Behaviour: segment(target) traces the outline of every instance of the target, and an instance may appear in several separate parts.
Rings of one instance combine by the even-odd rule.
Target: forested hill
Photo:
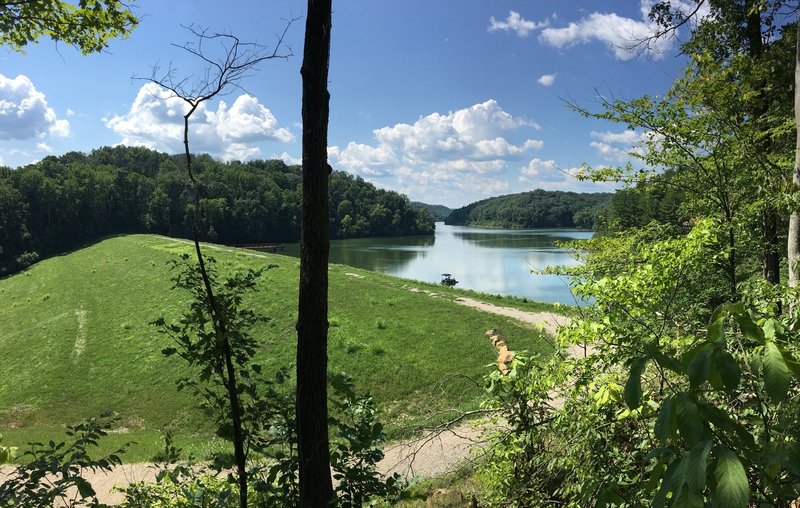
[[[581,193],[557,191],[547,191],[539,189],[533,191],[490,198],[476,202],[455,210],[444,220],[447,225],[468,225],[488,227],[519,228],[532,228],[573,227],[590,229],[594,228],[598,215],[607,207],[612,195],[611,193]]]
[[[446,218],[453,210],[443,205],[429,204],[424,203],[420,202],[412,202],[413,207],[421,208],[425,209],[431,214],[435,221],[444,221]]]
[[[102,147],[87,154],[72,152],[59,157],[47,157],[38,163],[18,169],[0,168],[0,275],[21,269],[40,258],[68,250],[111,234],[149,232],[178,237],[191,237],[193,206],[183,156],[172,156],[142,147]],[[192,159],[199,182],[199,233],[202,240],[231,244],[247,244],[269,242],[294,242],[299,240],[302,167],[288,166],[278,159],[223,163],[205,154]],[[414,208],[406,197],[395,192],[377,189],[372,184],[343,172],[333,171],[330,182],[330,233],[333,238],[433,234],[434,221],[427,211]]]

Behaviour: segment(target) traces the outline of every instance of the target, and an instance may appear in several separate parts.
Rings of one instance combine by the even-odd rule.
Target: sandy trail
[[[470,458],[470,448],[479,443],[481,430],[471,421],[441,432],[387,445],[385,449],[385,458],[378,463],[378,470],[383,474],[399,473],[406,478],[433,477],[454,471],[461,464]],[[124,485],[138,481],[153,481],[157,472],[154,463],[136,463],[117,467],[109,473],[87,473],[84,477],[90,481],[98,494],[100,501],[107,504],[119,504],[125,499],[121,493],[111,493],[112,488],[116,485]],[[569,324],[569,318],[548,312],[529,312],[462,297],[454,301],[459,304],[475,308],[485,312],[512,318],[536,326],[540,326],[550,335],[555,334],[557,326]],[[12,466],[1,466],[0,471],[0,484],[14,471]],[[583,356],[583,349],[575,348],[567,353],[573,356]],[[476,334],[476,339],[481,336]]]
[[[571,320],[568,317],[550,312],[531,312],[508,307],[502,307],[492,304],[464,297],[460,297],[453,301],[459,304],[478,309],[493,314],[509,317],[536,326],[540,326],[551,336],[555,335],[558,327],[569,324]]]

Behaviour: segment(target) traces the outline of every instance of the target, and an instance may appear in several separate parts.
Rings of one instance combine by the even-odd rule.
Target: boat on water
[[[447,273],[443,273],[442,275],[441,273],[442,278],[441,280],[441,284],[447,286],[455,286],[459,281],[454,278],[451,274]]]

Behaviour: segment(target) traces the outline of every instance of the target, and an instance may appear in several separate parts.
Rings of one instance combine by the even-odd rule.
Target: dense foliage
[[[607,193],[581,193],[557,191],[547,191],[538,189],[533,191],[485,199],[455,210],[445,219],[445,224],[511,228],[533,228],[574,227],[590,229],[595,227],[597,217],[607,204],[612,195]]]
[[[630,228],[641,228],[653,222],[680,227],[684,226],[690,217],[690,211],[685,204],[686,192],[681,188],[679,180],[683,177],[680,171],[671,170],[655,176],[646,182],[642,182],[629,187],[617,190],[612,196],[608,206],[601,217],[599,229],[606,231],[624,230]]]
[[[789,213],[797,210],[797,187],[790,184],[795,135],[791,80],[795,66],[796,21],[781,27],[783,8],[796,6],[782,1],[719,0],[707,3],[713,14],[699,23],[682,49],[691,57],[683,75],[663,96],[607,100],[599,113],[575,107],[587,116],[614,121],[648,133],[640,157],[645,167],[599,168],[586,176],[625,181],[630,186],[613,197],[603,233],[574,247],[582,266],[552,271],[573,275],[573,291],[593,301],[572,324],[558,332],[563,357],[517,357],[508,376],[492,375],[487,405],[499,412],[514,430],[494,433],[495,453],[480,471],[490,501],[502,506],[612,506],[701,507],[794,506],[800,495],[800,356],[798,336],[799,305],[797,288],[780,284],[780,273],[789,269],[783,233]],[[666,24],[665,33],[685,16],[667,1],[654,4],[653,19]]]
[[[516,429],[495,433],[496,453],[480,473],[494,501],[520,506],[564,505],[569,506],[726,506],[785,506],[800,495],[800,446],[798,442],[800,374],[797,334],[789,325],[797,321],[796,311],[776,315],[775,300],[797,301],[792,292],[779,293],[755,280],[748,282],[745,302],[715,305],[728,291],[725,271],[713,266],[718,247],[725,244],[724,231],[712,219],[696,222],[687,235],[673,235],[661,226],[598,238],[582,246],[586,265],[575,272],[584,276],[575,287],[577,293],[594,298],[596,305],[558,335],[559,342],[572,353],[566,357],[517,357],[508,376],[492,375],[489,405]]]
[[[40,38],[47,38],[72,45],[85,54],[100,52],[107,48],[110,40],[114,38],[127,36],[138,24],[138,20],[131,10],[131,3],[118,0],[82,0],[78,3],[59,0],[45,2],[29,1],[5,1],[0,4],[0,44],[22,52],[28,44],[37,43]]]
[[[59,157],[47,157],[38,163],[15,170],[0,167],[0,274],[14,272],[39,258],[67,250],[112,234],[150,232],[179,237],[190,237],[194,205],[182,158],[142,148],[117,146],[100,148],[88,154],[72,152]],[[280,159],[224,163],[202,154],[194,161],[200,187],[198,231],[202,240],[231,244],[249,244],[269,242],[293,242],[299,240],[301,166],[286,166]],[[379,189],[359,178],[337,171],[331,173],[330,232],[332,237],[391,236],[433,233],[433,219],[424,211],[413,208],[407,198],[394,192]]]

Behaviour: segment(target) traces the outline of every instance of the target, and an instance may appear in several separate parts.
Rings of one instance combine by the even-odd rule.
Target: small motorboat
[[[458,282],[451,274],[447,273],[444,273],[440,275],[442,275],[441,284],[447,286],[455,286]]]

